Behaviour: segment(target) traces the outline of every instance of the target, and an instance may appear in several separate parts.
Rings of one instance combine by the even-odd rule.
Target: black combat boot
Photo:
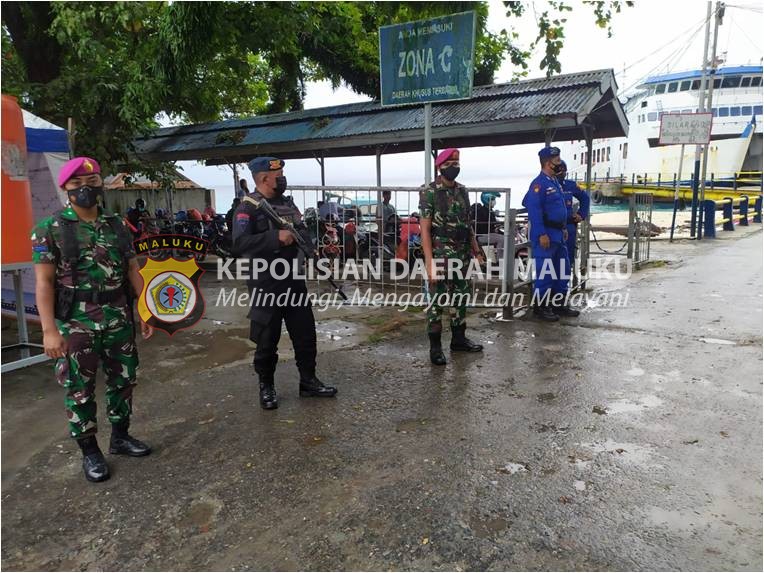
[[[553,312],[559,316],[564,317],[577,317],[580,315],[580,311],[577,310],[570,307],[567,303],[563,302],[563,303],[559,305],[555,305],[553,308]]]
[[[273,375],[259,375],[259,392],[261,408],[267,410],[278,409],[278,401],[274,383]]]
[[[110,443],[109,453],[117,455],[125,455],[133,457],[141,457],[151,454],[151,448],[144,443],[132,437],[128,433],[129,422],[118,424],[112,424],[112,433]]]
[[[78,444],[83,454],[83,461],[82,465],[85,476],[88,481],[95,482],[100,482],[108,480],[110,476],[109,468],[103,454],[100,449],[94,436],[90,436],[76,440]]]
[[[451,351],[472,352],[480,352],[484,349],[482,345],[474,343],[465,336],[466,324],[452,327],[452,339],[450,345]]]
[[[432,364],[437,365],[445,365],[447,361],[442,349],[441,338],[441,333],[429,333],[430,347],[430,359]]]
[[[549,304],[541,303],[534,307],[533,312],[535,316],[543,321],[552,322],[559,321],[559,317],[553,310]]]
[[[309,375],[301,373],[299,387],[299,393],[301,397],[324,397],[328,398],[336,396],[337,392],[336,388],[332,386],[326,385],[313,374]]]

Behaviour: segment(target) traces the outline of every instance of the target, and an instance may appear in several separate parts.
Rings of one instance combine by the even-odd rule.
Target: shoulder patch
[[[538,183],[537,183],[533,185],[533,192],[538,193],[540,189],[540,187]]]

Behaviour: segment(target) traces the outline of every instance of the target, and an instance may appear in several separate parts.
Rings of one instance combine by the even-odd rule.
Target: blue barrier
[[[703,226],[704,236],[716,238],[716,227],[721,224],[724,231],[735,231],[735,223],[744,226],[749,226],[750,199],[747,195],[735,199],[727,197],[720,201],[708,200],[704,201],[702,206],[704,215]],[[762,196],[757,196],[754,201],[752,214],[754,223],[762,223]],[[716,218],[717,212],[721,208],[721,218]],[[735,215],[735,207],[739,209]]]

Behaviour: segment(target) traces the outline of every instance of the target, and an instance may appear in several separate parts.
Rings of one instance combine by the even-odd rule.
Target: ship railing
[[[749,218],[755,223],[762,223],[762,195],[751,198],[745,195],[737,198],[727,197],[719,201],[709,200],[703,201],[704,218],[703,229],[706,237],[715,238],[717,226],[721,226],[723,231],[734,231],[736,225],[749,226]]]
[[[691,168],[681,174],[674,173],[671,177],[659,172],[648,172],[613,175],[609,173],[604,176],[592,174],[592,185],[607,183],[617,183],[624,185],[630,182],[632,188],[639,186],[646,188],[658,188],[663,187],[672,188],[678,184],[682,186],[692,186],[695,182]],[[723,172],[711,173],[706,176],[706,188],[713,190],[719,187],[736,191],[741,187],[750,192],[752,187],[759,187],[759,193],[762,189],[762,171],[738,171],[736,172]],[[579,179],[579,173],[574,173],[574,181],[584,184],[584,179]]]

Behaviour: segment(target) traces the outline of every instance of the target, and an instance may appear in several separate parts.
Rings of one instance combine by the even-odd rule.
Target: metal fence
[[[637,193],[630,196],[629,207],[628,257],[632,260],[635,267],[636,268],[650,260],[650,240],[653,233],[652,225],[653,195],[650,193]]]
[[[351,298],[351,286],[360,290],[398,294],[420,292],[423,288],[422,272],[410,272],[415,269],[424,270],[419,219],[419,206],[421,187],[388,187],[290,186],[289,192],[303,215],[317,251],[324,268],[328,266]],[[473,306],[508,308],[502,313],[506,317],[512,314],[512,301],[517,302],[530,282],[530,247],[527,240],[527,214],[525,209],[510,209],[510,188],[469,188],[468,193],[471,215],[483,192],[500,192],[494,209],[487,220],[477,221],[471,216],[473,228],[486,259],[486,265],[472,267],[471,298]],[[315,273],[312,281],[319,290],[326,289],[327,284]],[[383,192],[390,192],[389,204],[383,204]],[[505,296],[487,297],[491,292]]]

